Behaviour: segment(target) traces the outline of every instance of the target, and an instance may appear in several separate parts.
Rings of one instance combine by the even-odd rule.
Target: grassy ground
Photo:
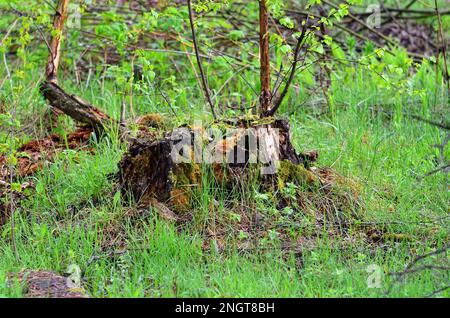
[[[436,128],[407,118],[387,119],[381,114],[374,114],[367,106],[370,102],[360,103],[364,96],[347,93],[359,91],[352,86],[345,89],[336,88],[335,96],[349,106],[339,108],[333,119],[315,117],[302,110],[289,117],[293,127],[293,141],[299,149],[318,149],[320,153],[319,166],[331,166],[344,175],[358,178],[364,185],[365,221],[385,224],[388,232],[406,235],[408,239],[380,244],[351,243],[337,249],[326,237],[317,239],[317,246],[301,255],[302,267],[297,266],[295,255],[286,258],[277,248],[240,254],[232,248],[226,253],[203,252],[201,234],[187,230],[178,231],[175,226],[159,220],[151,210],[141,226],[129,225],[127,239],[128,247],[126,251],[113,257],[105,256],[100,252],[101,229],[115,219],[124,220],[125,209],[118,198],[112,199],[112,184],[106,176],[116,171],[124,146],[113,140],[94,141],[95,155],[67,150],[58,160],[33,178],[37,190],[15,213],[16,241],[19,258],[15,259],[10,239],[11,225],[5,225],[2,229],[0,268],[0,293],[4,296],[20,295],[18,289],[8,288],[5,281],[6,275],[26,268],[55,270],[63,273],[70,264],[78,264],[83,272],[90,295],[103,297],[136,296],[302,296],[313,297],[342,296],[383,296],[385,291],[391,288],[389,296],[423,296],[441,287],[448,279],[448,274],[428,271],[410,275],[404,282],[394,284],[386,273],[401,270],[414,256],[444,245],[448,240],[448,195],[443,174],[437,174],[421,179],[417,179],[434,168],[437,155],[433,145],[442,141],[443,133]],[[372,264],[379,265],[383,274],[381,288],[368,288],[368,266]],[[212,191],[204,190],[200,201],[210,201]],[[95,99],[91,102],[101,104],[101,98]]]
[[[210,183],[204,183],[191,210],[192,215],[202,215],[182,228],[159,218],[156,211],[150,209],[137,220],[129,221],[127,215],[135,206],[115,193],[113,181],[108,177],[117,171],[117,164],[127,147],[115,139],[92,140],[93,152],[66,150],[56,160],[30,179],[36,187],[16,210],[14,216],[16,257],[11,236],[12,221],[0,228],[0,297],[22,296],[20,283],[7,281],[7,274],[25,269],[42,269],[65,273],[70,265],[78,265],[82,269],[83,285],[92,297],[333,297],[415,297],[428,295],[449,284],[449,272],[440,270],[425,270],[407,275],[404,280],[398,281],[388,273],[400,271],[417,256],[446,246],[449,237],[447,176],[442,173],[423,176],[440,165],[441,155],[435,145],[443,143],[446,131],[408,117],[411,112],[429,118],[448,112],[448,94],[443,87],[440,75],[436,76],[434,67],[426,62],[415,66],[412,73],[407,59],[401,51],[393,57],[386,54],[381,60],[368,58],[367,63],[381,72],[368,72],[364,65],[336,65],[328,102],[310,89],[315,85],[301,82],[279,114],[289,118],[292,129],[292,140],[298,150],[318,149],[320,154],[318,165],[331,167],[340,173],[356,180],[362,185],[363,217],[359,222],[383,231],[384,235],[377,243],[367,239],[370,234],[356,231],[341,237],[303,233],[305,227],[293,228],[297,237],[306,237],[308,242],[300,253],[283,248],[277,239],[268,234],[265,242],[256,242],[254,249],[243,251],[238,248],[241,237],[228,237],[225,251],[203,248],[205,241],[204,224],[213,222],[219,217],[209,210],[210,202],[216,200],[219,206],[225,206],[225,197]],[[37,136],[46,134],[43,126],[46,104],[37,91],[42,66],[38,63],[24,75],[17,74],[3,87],[2,96],[15,112],[21,114],[22,128],[15,132],[15,139],[6,131],[0,132],[0,138],[10,141],[14,147]],[[177,85],[181,90],[173,89],[171,97],[178,115],[174,119],[168,105],[155,88],[148,94],[136,94],[134,102],[136,114],[156,112],[164,113],[178,124],[202,117],[203,100],[194,79],[179,80]],[[88,84],[77,85],[65,75],[61,85],[118,118],[122,93],[109,78],[106,82],[94,75]],[[127,248],[104,247],[118,223]],[[70,120],[62,118],[56,132],[70,131],[74,126]],[[264,211],[264,203],[249,185],[249,197]],[[232,72],[212,78],[210,85],[217,88]],[[221,209],[220,217],[231,219],[235,211]],[[236,91],[244,91],[246,85],[237,83],[232,87]],[[424,264],[439,263],[438,257],[424,260]],[[449,158],[449,146],[444,149],[443,157]],[[381,283],[374,288],[372,283],[378,276]],[[253,81],[257,77],[250,71],[246,75]],[[312,221],[305,217],[300,223],[304,225]],[[448,289],[439,296],[449,297]]]

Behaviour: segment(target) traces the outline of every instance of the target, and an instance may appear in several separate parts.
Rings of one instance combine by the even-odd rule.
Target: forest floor
[[[297,214],[293,217],[289,206],[280,209],[270,201],[270,194],[249,182],[237,202],[215,183],[205,180],[194,195],[181,221],[172,220],[157,207],[141,207],[120,195],[114,176],[128,147],[113,134],[100,139],[93,136],[73,145],[69,134],[77,129],[74,122],[62,114],[56,126],[48,130],[48,105],[39,92],[43,66],[37,63],[24,74],[17,73],[3,85],[0,116],[4,105],[12,105],[21,119],[20,128],[16,129],[11,143],[11,131],[0,131],[0,141],[16,149],[29,141],[47,137],[50,132],[59,137],[46,144],[47,158],[33,174],[18,178],[20,196],[14,196],[15,208],[11,218],[8,204],[3,205],[5,216],[0,222],[0,297],[16,297],[27,296],[21,273],[32,271],[80,278],[81,293],[91,297],[419,297],[426,296],[449,297],[448,251],[438,252],[448,247],[450,237],[448,175],[443,167],[449,159],[448,130],[418,119],[448,118],[448,93],[432,63],[413,64],[401,49],[395,55],[366,60],[373,69],[382,69],[384,78],[364,65],[338,65],[332,72],[328,99],[324,99],[312,76],[303,78],[305,82],[295,88],[278,114],[290,121],[292,142],[298,151],[318,150],[317,167],[330,167],[340,175],[354,181],[361,204],[358,208],[359,218],[345,225],[345,231],[333,231],[324,223],[317,224],[314,214]],[[178,93],[176,103],[168,105],[157,89],[149,93],[139,91],[134,97],[134,116],[159,112],[170,119],[174,126],[209,118],[203,111],[204,99],[195,79],[179,79],[174,90]],[[60,83],[62,87],[95,105],[118,120],[124,93],[111,77],[92,76],[84,83],[75,79],[70,69],[63,69]],[[252,229],[241,225],[249,215],[262,215],[274,221],[255,236]],[[170,60],[162,54],[159,73],[168,72]],[[229,73],[222,76],[211,76],[211,86],[219,87]],[[283,194],[287,197],[302,190],[289,185]],[[235,87],[235,91],[249,90],[243,86]],[[23,159],[30,154],[18,153]]]
[[[292,140],[297,149],[317,149],[320,154],[317,166],[331,167],[343,175],[356,179],[363,185],[361,193],[364,203],[362,223],[371,225],[357,235],[347,234],[340,237],[328,237],[327,232],[312,235],[307,225],[312,221],[305,216],[298,230],[293,223],[292,231],[304,231],[304,241],[291,250],[283,248],[275,235],[267,235],[266,239],[243,251],[238,248],[241,237],[228,237],[226,251],[203,248],[210,237],[202,231],[202,222],[214,222],[219,218],[231,218],[238,212],[225,209],[227,199],[216,189],[205,184],[192,209],[192,214],[202,215],[187,225],[179,226],[158,217],[157,211],[149,208],[142,218],[132,224],[127,216],[135,207],[114,193],[114,185],[109,176],[117,171],[118,163],[125,149],[122,143],[108,138],[89,142],[94,151],[79,151],[67,148],[29,180],[34,188],[15,211],[15,242],[18,260],[11,242],[11,222],[2,226],[0,248],[0,294],[4,296],[18,296],[22,294],[20,284],[7,284],[8,275],[26,269],[39,269],[65,273],[70,265],[76,264],[82,271],[83,285],[91,296],[102,297],[216,296],[279,297],[386,296],[425,296],[443,287],[448,281],[448,272],[430,269],[409,273],[400,280],[388,273],[400,272],[416,257],[444,246],[448,241],[448,190],[444,173],[425,175],[439,166],[439,152],[435,145],[442,143],[445,136],[440,128],[406,117],[394,120],[368,107],[361,107],[361,101],[368,99],[362,86],[358,91],[348,87],[348,91],[336,92],[346,103],[332,119],[319,117],[302,110],[289,116],[292,130]],[[94,84],[87,90],[73,88],[97,105],[109,104],[111,108],[121,102],[114,99],[115,93]],[[118,225],[125,226],[121,238],[126,243],[116,250],[108,232],[115,232]],[[428,265],[446,261],[446,253],[423,261]],[[268,209],[261,194],[256,205],[261,211]],[[379,270],[381,283],[373,288],[370,284]],[[210,202],[217,201],[217,209],[210,210]],[[157,105],[152,105],[146,112],[156,111]],[[36,82],[30,77],[29,86]],[[36,97],[26,96],[31,102]]]

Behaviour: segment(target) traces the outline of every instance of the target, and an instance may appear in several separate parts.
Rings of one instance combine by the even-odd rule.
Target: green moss
[[[281,161],[277,171],[277,181],[278,187],[281,191],[285,187],[286,183],[290,183],[289,182],[304,186],[309,185],[314,185],[318,183],[318,179],[312,172],[308,170],[302,165],[298,165],[294,164],[291,161],[285,160]]]
[[[183,212],[189,210],[190,205],[192,201],[192,196],[193,194],[191,185],[197,185],[201,184],[201,172],[199,164],[191,163],[181,163],[176,165],[171,173],[170,177],[173,183],[173,187],[171,193],[171,197],[170,201],[173,208],[178,212]]]
[[[386,242],[406,242],[404,241],[413,242],[414,240],[414,239],[411,235],[405,234],[385,233],[382,235],[382,239]]]
[[[174,186],[179,187],[198,183],[201,179],[200,171],[200,167],[198,164],[190,163],[182,163],[176,165],[171,173],[172,173],[172,181],[174,182]]]

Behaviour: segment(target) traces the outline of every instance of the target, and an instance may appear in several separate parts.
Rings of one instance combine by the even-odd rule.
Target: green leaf
[[[292,51],[292,47],[290,45],[286,44],[284,45],[283,45],[279,48],[281,53],[286,54]]]
[[[11,190],[17,192],[21,192],[22,190],[21,184],[19,183],[12,183],[11,186]]]
[[[294,23],[290,17],[284,17],[279,20],[280,24],[289,29],[293,29],[295,25],[294,24]]]
[[[7,159],[8,163],[15,166],[16,165],[18,161],[16,156],[14,154],[10,154]]]
[[[235,30],[231,31],[229,35],[231,40],[236,41],[237,41],[243,38],[245,34],[243,31],[239,30]]]

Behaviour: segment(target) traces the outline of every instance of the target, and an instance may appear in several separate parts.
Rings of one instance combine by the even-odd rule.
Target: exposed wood
[[[270,67],[269,44],[269,30],[268,15],[267,0],[260,0],[259,4],[260,22],[260,69],[261,92],[260,99],[260,112],[263,117],[269,109],[271,101],[270,74]]]
[[[73,118],[76,121],[86,124],[93,128],[98,133],[102,133],[105,129],[105,125],[112,121],[108,116],[93,106],[77,97],[66,93],[57,83],[57,75],[61,54],[61,37],[65,21],[67,18],[69,0],[59,0],[57,5],[56,12],[54,17],[53,26],[55,34],[52,37],[49,49],[49,54],[46,69],[46,80],[41,84],[40,89],[41,94],[47,99],[53,111],[53,115],[58,115],[58,110]]]
[[[181,201],[182,194],[190,186],[180,187],[177,181],[188,179],[191,186],[196,186],[201,182],[201,178],[196,175],[201,173],[200,165],[194,162],[198,159],[191,158],[193,162],[185,163],[177,163],[172,160],[172,153],[177,142],[173,137],[167,135],[163,138],[137,138],[132,140],[127,152],[122,159],[119,166],[118,180],[123,194],[128,195],[138,202],[150,202],[153,198],[165,203],[169,201],[172,205],[174,200]],[[274,148],[278,150],[278,159],[282,161],[288,161],[295,165],[300,165],[306,167],[317,160],[317,152],[302,154],[298,154],[291,143],[290,126],[287,120],[278,119],[265,123],[250,123],[246,120],[230,121],[223,122],[231,127],[244,129],[251,128],[258,134],[271,129],[278,130],[280,138]],[[249,173],[250,160],[248,140],[244,142],[246,136],[237,134],[236,138],[232,138],[220,140],[213,144],[214,149],[223,149],[227,164],[219,163],[213,163],[214,170],[223,176],[222,169],[229,169],[231,178],[226,182],[229,189],[233,188],[236,182],[243,181],[239,176]],[[242,144],[246,145],[244,163],[236,159],[237,149]],[[190,138],[194,139],[194,131],[189,130]],[[274,176],[268,175],[266,179],[269,180]],[[261,151],[262,146],[259,142],[258,146]],[[271,149],[263,148],[269,151]]]
[[[69,0],[59,0],[57,6],[56,11],[53,22],[54,34],[52,37],[49,49],[50,50],[47,63],[46,70],[46,80],[53,83],[57,83],[57,73],[59,66],[60,59],[61,39],[62,33],[64,26],[65,20],[67,19],[67,15]]]

